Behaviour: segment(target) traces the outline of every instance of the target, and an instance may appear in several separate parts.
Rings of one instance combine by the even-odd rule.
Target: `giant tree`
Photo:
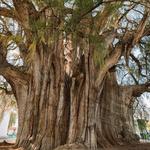
[[[130,108],[132,97],[137,96],[143,92],[148,91],[149,84],[147,80],[141,84],[121,86],[123,85],[118,85],[115,74],[115,69],[122,55],[123,56],[127,70],[131,70],[129,60],[132,58],[139,67],[139,75],[141,75],[141,66],[131,50],[141,44],[142,37],[148,37],[150,33],[148,20],[149,16],[148,6],[144,2],[136,1],[94,0],[9,0],[5,1],[1,0],[0,15],[1,30],[0,41],[0,72],[10,84],[17,100],[19,116],[19,127],[16,146],[25,148],[27,150],[31,150],[35,149],[40,150],[64,149],[70,147],[81,149],[95,149],[102,147],[129,142],[127,139],[134,139],[132,132],[132,122]],[[8,55],[10,51],[20,51],[18,57],[14,58],[13,62],[9,60]],[[133,20],[127,17],[130,11],[138,12],[141,17]],[[144,39],[142,46],[148,45]],[[16,63],[18,59],[22,63]],[[132,72],[128,72],[133,76]]]

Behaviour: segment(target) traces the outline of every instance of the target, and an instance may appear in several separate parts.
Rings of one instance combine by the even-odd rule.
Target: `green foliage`
[[[29,64],[32,60],[34,57],[36,49],[37,43],[36,39],[35,41],[34,39],[33,41],[30,45],[28,49],[28,54],[26,58],[26,62]]]
[[[45,20],[38,18],[40,19],[34,20],[31,19],[30,22],[32,30],[35,34],[37,32],[40,30],[46,30],[46,24]]]
[[[11,40],[17,43],[19,43],[23,41],[23,38],[21,36],[17,35],[12,35],[12,37],[11,35],[9,39],[11,42]]]
[[[65,31],[73,32],[77,30],[77,28],[80,28],[81,26],[81,24],[79,24],[82,19],[86,17],[85,16],[87,16],[93,12],[89,13],[86,13],[92,8],[94,4],[93,5],[93,0],[76,0],[74,3],[75,8],[74,9],[73,13],[68,18],[67,16],[65,20],[66,22],[65,27]],[[86,24],[87,23],[83,24],[86,25]],[[86,15],[84,16],[85,13]]]
[[[143,119],[137,119],[139,129],[142,133],[145,129],[146,131],[146,128],[147,120]]]
[[[17,35],[12,35],[8,36],[10,35],[4,36],[5,35],[0,35],[0,40],[5,48],[7,48],[7,47],[10,43],[14,43],[18,44],[22,42],[23,40],[23,38],[21,36]]]
[[[92,8],[93,4],[93,0],[76,0],[75,3],[78,9],[83,12],[86,10],[90,10],[88,9]]]
[[[52,7],[62,7],[64,3],[64,1],[62,0],[35,0],[36,4],[39,6],[45,6],[46,5]]]
[[[102,66],[104,64],[104,60],[108,52],[107,47],[106,49],[106,44],[105,39],[102,38],[98,35],[94,36],[89,37],[91,38],[91,43],[93,44],[94,48],[94,61],[97,67],[98,66]]]
[[[115,13],[117,10],[118,12],[118,10],[122,5],[122,3],[120,2],[115,2],[117,3],[110,4],[107,6],[107,10],[108,10],[110,14]]]

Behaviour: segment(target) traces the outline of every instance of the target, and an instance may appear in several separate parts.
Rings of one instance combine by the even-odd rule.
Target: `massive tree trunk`
[[[89,149],[94,150],[101,147],[109,147],[115,145],[128,143],[136,141],[136,138],[133,132],[132,111],[133,97],[138,96],[147,89],[146,85],[128,86],[124,86],[118,85],[113,67],[113,64],[107,68],[108,70],[104,71],[104,67],[101,68],[102,73],[98,74],[95,72],[94,63],[90,49],[87,49],[87,53],[81,56],[80,63],[81,68],[78,68],[78,74],[73,73],[72,76],[68,75],[64,69],[63,52],[63,41],[56,41],[53,51],[49,54],[45,47],[37,45],[37,51],[34,56],[34,63],[31,65],[32,69],[29,77],[25,81],[13,78],[15,74],[12,72],[10,75],[7,71],[4,75],[11,84],[18,103],[19,119],[19,127],[16,146],[18,147],[22,147],[26,150],[32,150],[36,148],[38,150],[51,150],[55,149],[60,150],[71,148],[83,150]],[[102,82],[98,86],[96,79]],[[117,58],[119,59],[120,53],[119,53]],[[99,74],[101,77],[96,78]],[[115,59],[114,64],[117,63]]]
[[[125,119],[129,120],[130,114],[128,114],[128,105],[126,99],[126,94],[132,96],[132,93],[127,93],[127,89],[121,88],[118,86],[116,80],[113,75],[105,72],[104,78],[102,73],[101,77],[102,77],[100,86],[96,87],[95,80],[94,63],[89,50],[81,59],[82,67],[79,71],[79,74],[70,76],[65,73],[62,54],[63,45],[62,42],[56,42],[55,53],[49,55],[43,47],[41,47],[39,53],[35,53],[33,68],[30,76],[26,84],[14,84],[15,94],[18,102],[19,114],[19,128],[17,140],[17,146],[22,147],[28,150],[36,149],[41,150],[52,150],[55,148],[61,149],[69,147],[81,149],[86,149],[88,148],[93,150],[102,147],[106,147],[123,142],[123,136],[121,140],[118,137],[125,124]],[[59,146],[64,145],[66,146],[59,147]]]
[[[141,91],[142,87],[122,87],[118,85],[114,74],[111,70],[117,63],[121,55],[123,55],[124,47],[131,47],[138,42],[144,31],[142,29],[135,41],[134,38],[138,32],[132,36],[127,32],[123,39],[115,45],[112,45],[116,33],[113,31],[104,32],[101,37],[100,33],[103,29],[99,31],[93,29],[94,18],[90,14],[87,20],[82,19],[83,15],[80,19],[78,12],[67,24],[67,18],[65,14],[64,2],[59,1],[55,4],[47,7],[43,6],[38,12],[31,1],[25,1],[13,0],[16,13],[12,14],[24,30],[25,37],[22,43],[17,44],[24,58],[29,58],[25,62],[28,68],[25,72],[20,73],[20,71],[16,70],[4,60],[4,54],[0,55],[0,62],[5,62],[5,65],[0,63],[0,71],[11,85],[17,100],[19,115],[19,127],[16,146],[22,147],[26,150],[51,150],[55,149],[60,150],[71,148],[80,150],[87,149],[95,150],[100,147],[106,147],[117,144],[120,144],[131,141],[134,137],[132,133],[132,121],[131,116],[132,112],[130,107],[132,96],[136,96],[136,90]],[[69,61],[65,55],[65,45],[62,43],[69,37],[70,46],[73,50],[70,53],[71,61]],[[94,51],[103,57],[98,58],[99,61],[103,61],[102,65],[97,65],[94,59]],[[107,23],[109,16],[108,9],[105,16]],[[94,40],[98,40],[96,44]],[[72,26],[68,28],[69,24]],[[67,65],[65,60],[67,59]],[[97,43],[99,47],[97,48]]]
[[[68,132],[69,114],[69,100],[67,95],[69,92],[69,88],[64,89],[65,85],[65,80],[67,80],[67,76],[64,75],[63,53],[62,40],[59,41],[60,36],[58,36],[55,42],[51,48],[51,52],[46,46],[40,45],[36,45],[36,52],[34,56],[34,60],[31,66],[30,76],[26,84],[23,85],[17,84],[14,85],[15,93],[18,102],[19,114],[19,128],[17,142],[18,146],[22,146],[26,149],[34,149],[34,148],[46,150],[50,150],[59,145],[65,144]]]
[[[120,58],[122,49],[118,46],[106,61],[104,65],[100,67],[100,71],[97,71],[94,62],[92,48],[89,41],[81,41],[85,53],[80,56],[78,64],[73,63],[70,67],[71,74],[66,70],[64,62],[64,47],[62,37],[62,35],[58,33],[53,43],[50,47],[45,44],[40,42],[36,44],[36,50],[32,58],[32,62],[29,68],[29,72],[27,77],[21,77],[17,74],[17,78],[13,78],[16,76],[15,72],[9,72],[5,70],[4,76],[5,76],[12,86],[15,95],[17,99],[19,115],[19,127],[16,146],[18,147],[22,147],[26,150],[31,150],[35,149],[40,150],[52,150],[56,148],[58,150],[64,150],[68,148],[84,150],[88,149],[95,150],[100,147],[108,147],[114,145],[127,143],[135,140],[132,128],[133,128],[132,116],[132,97],[137,95],[143,91],[145,91],[145,86],[133,86],[123,87],[118,85],[116,80],[114,71],[111,70]]]
[[[18,147],[22,147],[26,150],[31,150],[35,149],[40,150],[67,149],[68,147],[81,149],[88,149],[95,150],[100,147],[106,147],[117,144],[128,142],[127,139],[134,139],[132,135],[132,123],[130,109],[128,106],[130,105],[130,101],[133,95],[133,88],[120,87],[117,83],[116,79],[114,76],[114,72],[109,71],[117,62],[121,54],[121,49],[117,49],[101,68],[100,73],[96,70],[93,58],[93,54],[91,46],[89,42],[85,43],[84,47],[86,52],[85,54],[80,56],[78,68],[72,70],[72,75],[68,75],[64,67],[64,47],[61,33],[57,35],[55,41],[50,47],[40,43],[36,45],[36,51],[33,58],[32,64],[30,65],[28,78],[24,81],[13,78],[14,74],[11,75],[6,73],[5,76],[11,84],[14,90],[15,95],[17,99],[19,115],[19,127],[16,146]],[[129,126],[129,130],[125,131],[123,130]]]
[[[105,147],[113,145],[123,144],[133,142],[137,142],[138,140],[135,135],[134,130],[132,115],[133,115],[132,110],[134,97],[133,99],[133,91],[134,91],[132,86],[124,87],[120,85],[118,85],[114,71],[110,71],[107,75],[104,86],[100,101],[100,111],[98,116],[100,121],[101,126],[98,127],[101,127],[97,129],[101,130],[99,132],[101,136],[99,143],[103,146]]]

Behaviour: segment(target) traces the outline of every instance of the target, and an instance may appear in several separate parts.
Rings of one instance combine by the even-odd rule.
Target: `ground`
[[[150,150],[150,143],[146,143],[144,144],[138,144],[132,145],[120,146],[112,148],[106,149],[104,150]],[[10,146],[9,144],[9,146],[5,144],[3,145],[0,144],[0,150],[22,150],[20,149],[13,149],[11,144]],[[100,150],[102,150],[101,148]]]
[[[144,144],[136,144],[123,146],[113,147],[115,148],[104,149],[107,150],[150,150],[150,143],[146,143]]]

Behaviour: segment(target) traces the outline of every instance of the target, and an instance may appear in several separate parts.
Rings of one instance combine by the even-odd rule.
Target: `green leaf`
[[[29,63],[33,60],[35,54],[36,48],[37,43],[35,39],[29,47],[28,50],[28,54],[26,58],[26,62]]]

